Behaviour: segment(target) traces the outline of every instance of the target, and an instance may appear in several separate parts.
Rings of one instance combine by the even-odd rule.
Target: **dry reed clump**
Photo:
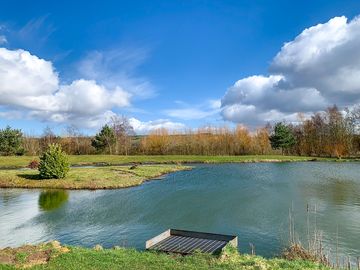
[[[298,243],[296,244],[294,244],[287,248],[283,251],[282,256],[284,259],[291,260],[306,260],[316,262],[320,261],[319,260],[318,256],[305,248],[300,244]]]
[[[295,218],[292,206],[289,210],[289,245],[282,253],[282,258],[289,260],[305,260],[314,262],[319,263],[325,266],[330,266],[329,255],[327,257],[324,248],[322,236],[322,231],[316,227],[316,215],[317,217],[316,205],[312,212],[309,205],[307,206],[307,241],[308,243],[307,248],[303,246],[297,236],[298,236],[295,229]],[[310,214],[313,214],[315,218],[314,225],[314,230],[312,234],[310,231]]]
[[[70,251],[70,249],[61,245],[58,241],[52,241],[52,242],[36,245],[27,245],[16,248],[5,248],[0,250],[0,264],[15,265],[13,266],[24,268],[28,268],[37,265],[45,264],[62,253],[66,253]]]
[[[350,256],[342,255],[340,256],[338,252],[338,233],[337,231],[336,248],[334,253],[328,246],[324,245],[323,238],[323,232],[317,228],[317,209],[316,205],[312,208],[307,204],[307,247],[303,246],[298,238],[295,228],[295,221],[293,209],[289,209],[289,247],[282,252],[282,257],[287,260],[302,260],[311,261],[332,269],[346,269],[350,270],[353,269],[360,270],[360,258],[351,258]],[[314,222],[313,226],[310,225],[310,216],[314,217]],[[310,230],[312,226],[313,231]]]

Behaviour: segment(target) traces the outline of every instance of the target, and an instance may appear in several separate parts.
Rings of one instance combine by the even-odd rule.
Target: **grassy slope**
[[[0,188],[9,188],[13,187],[22,188],[53,188],[76,189],[93,189],[116,188],[121,188],[139,185],[148,179],[158,177],[164,174],[190,168],[185,166],[173,165],[148,165],[144,166],[139,166],[133,170],[129,169],[129,166],[120,166],[114,167],[110,166],[93,168],[71,168],[66,178],[62,179],[38,180],[38,170],[0,170]]]
[[[189,256],[172,256],[160,253],[142,252],[131,249],[126,249],[122,248],[115,250],[108,249],[95,251],[97,250],[75,247],[70,247],[70,251],[51,258],[47,264],[31,267],[30,269],[87,269],[150,269],[168,269],[174,270],[185,269],[245,269],[249,270],[282,269],[306,269],[310,270],[321,269],[329,269],[314,263],[305,261],[288,261],[281,259],[265,259],[260,257],[247,255],[239,255],[236,251],[232,250],[226,252],[220,257],[215,257],[210,255],[200,254]],[[10,265],[0,264],[0,270],[17,269]]]
[[[105,155],[73,155],[68,157],[72,165],[87,165],[103,163],[111,165],[117,165],[137,162],[150,163],[187,163],[191,162],[212,163],[239,162],[268,161],[304,161],[313,159],[313,157],[287,156],[275,155],[255,155],[233,156],[215,156],[181,155],[165,155],[153,156],[149,155],[133,156]],[[26,167],[32,159],[38,159],[38,157],[24,156],[18,157],[14,156],[6,157],[2,156],[0,159],[0,168],[15,168]],[[337,159],[325,158],[316,158],[319,160],[335,160]]]

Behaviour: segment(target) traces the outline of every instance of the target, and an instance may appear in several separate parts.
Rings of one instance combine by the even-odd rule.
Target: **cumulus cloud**
[[[244,123],[250,125],[261,125],[268,121],[277,121],[281,120],[296,121],[296,114],[300,112],[309,113],[319,111],[333,104],[337,104],[341,107],[353,105],[360,102],[360,18],[356,18],[349,22],[346,17],[335,17],[326,23],[317,25],[306,29],[292,41],[284,44],[280,51],[274,58],[269,68],[270,75],[266,76],[262,75],[248,77],[241,79],[229,88],[222,99],[222,109],[221,113],[224,119],[238,123]]]
[[[102,120],[110,117],[113,113],[111,108],[122,108],[130,105],[131,94],[118,86],[110,89],[104,86],[99,84],[94,80],[88,80],[82,79],[76,80],[69,84],[61,85],[59,81],[59,77],[51,62],[42,59],[23,50],[9,50],[4,48],[0,48],[0,105],[9,109],[23,112],[27,112],[27,116],[42,120],[47,120],[62,123],[64,122],[76,125],[80,127],[96,127]],[[7,115],[1,114],[4,118]]]
[[[129,121],[130,125],[133,127],[135,132],[139,134],[145,134],[153,130],[164,128],[171,131],[177,131],[181,130],[185,128],[185,124],[177,122],[173,122],[167,119],[162,119],[151,121],[143,122],[135,118],[130,118]]]

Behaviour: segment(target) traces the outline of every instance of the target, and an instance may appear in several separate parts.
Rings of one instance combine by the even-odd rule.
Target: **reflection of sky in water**
[[[253,243],[258,254],[268,256],[278,253],[287,242],[288,232],[288,209],[293,205],[295,216],[296,229],[304,243],[306,243],[307,219],[306,207],[309,203],[311,210],[317,209],[316,219],[317,229],[323,230],[324,244],[335,250],[337,227],[339,232],[339,252],[355,256],[360,254],[359,236],[360,232],[360,163],[314,163],[278,163],[198,165],[194,170],[174,173],[167,176],[161,181],[152,181],[138,187],[118,190],[80,191],[69,191],[67,201],[48,211],[41,211],[38,204],[40,191],[12,190],[0,190],[0,246],[13,246],[25,243],[56,239],[66,244],[93,246],[99,243],[106,247],[117,245],[129,246],[142,249],[146,240],[168,228],[177,228],[239,235],[240,251],[249,252],[249,243]],[[315,214],[311,213],[309,217],[312,231],[315,223]]]
[[[0,189],[0,246],[4,247],[7,246],[14,246],[25,243],[34,243],[46,240],[47,238],[47,229],[46,224],[34,224],[33,219],[39,215],[38,200],[39,193],[35,191],[14,190]]]

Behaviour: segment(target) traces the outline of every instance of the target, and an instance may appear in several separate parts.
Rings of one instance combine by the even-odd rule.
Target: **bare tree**
[[[58,136],[56,136],[52,129],[48,126],[46,126],[43,131],[43,133],[40,139],[40,144],[41,152],[45,151],[47,148],[49,144],[58,143],[60,139]]]
[[[77,154],[77,155],[81,154],[80,147],[80,138],[83,136],[80,131],[76,126],[72,125],[68,125],[66,128],[67,137],[69,142],[69,153]]]
[[[124,116],[117,116],[117,115],[112,117],[109,124],[112,128],[114,131],[116,137],[115,146],[115,153],[118,154],[123,154],[128,155],[129,151],[131,147],[132,138],[131,137],[135,135],[134,129],[133,128],[130,124],[128,119]]]

